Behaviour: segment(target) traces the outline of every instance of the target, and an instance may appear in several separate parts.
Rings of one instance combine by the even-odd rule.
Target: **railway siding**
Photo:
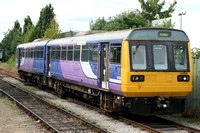
[[[95,132],[103,132],[101,133],[107,132],[107,131],[95,125],[90,122],[83,119],[75,115],[60,108],[58,108],[48,102],[41,99],[40,98],[25,91],[23,91],[18,88],[11,86],[0,81],[1,82],[0,87],[2,88],[1,91],[7,95],[22,107],[26,109],[30,113],[42,121],[45,125],[46,126],[51,129],[52,132],[83,132],[81,133],[88,132],[86,133]]]
[[[39,96],[42,97],[47,100],[68,110],[90,121],[91,121],[97,125],[99,125],[107,130],[112,133],[122,133],[120,132],[127,133],[133,132],[136,133],[146,133],[146,131],[143,131],[138,128],[131,125],[129,125],[121,121],[119,121],[103,114],[97,113],[99,112],[86,107],[81,106],[83,105],[78,105],[74,103],[70,102],[66,101],[68,100],[61,99],[54,95],[42,90],[39,90],[33,86],[27,86],[23,84],[23,83],[19,81],[9,77],[5,77],[4,79],[24,88],[25,88]]]

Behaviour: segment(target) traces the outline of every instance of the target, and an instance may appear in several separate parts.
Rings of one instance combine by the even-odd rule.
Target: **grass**
[[[13,110],[13,109],[16,110],[17,108],[18,107],[14,104],[16,103],[14,103],[7,97],[3,98],[2,97],[2,101],[9,107]],[[15,116],[17,116],[21,114],[17,111],[14,111],[13,114]]]
[[[17,72],[17,70],[15,66],[16,65],[12,65],[7,63],[0,62],[0,68],[11,71],[16,72]]]

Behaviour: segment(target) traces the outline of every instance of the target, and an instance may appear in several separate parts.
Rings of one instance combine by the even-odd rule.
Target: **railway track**
[[[74,102],[74,103],[82,105],[86,107],[97,111],[104,114],[111,116],[116,119],[124,122],[135,127],[137,127],[141,129],[142,130],[153,133],[173,132],[179,132],[183,133],[187,132],[192,133],[200,133],[200,130],[181,124],[155,116],[139,116],[141,117],[135,116],[117,116],[112,114],[108,114],[108,113],[94,106],[78,100],[72,98],[68,98],[68,101]],[[53,94],[55,94],[54,92]]]
[[[68,98],[68,101],[76,103],[99,112],[111,117],[120,121],[122,121],[128,124],[141,129],[141,130],[152,133],[161,133],[165,132],[169,133],[173,132],[174,133],[200,133],[200,130],[189,126],[185,125],[169,120],[162,118],[158,116],[152,116],[134,115],[129,115],[131,114],[126,115],[122,114],[123,115],[116,115],[108,113],[103,110],[99,109],[99,108],[87,103],[77,100],[73,98]]]
[[[72,132],[91,133],[96,132],[103,133],[107,133],[107,131],[96,125],[72,113],[52,104],[45,100],[13,84],[6,81],[3,81],[0,77],[0,92],[6,95],[32,116],[38,121],[39,121],[51,132],[59,132],[57,133],[64,132]]]

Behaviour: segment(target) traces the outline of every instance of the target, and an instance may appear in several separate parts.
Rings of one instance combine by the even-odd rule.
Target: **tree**
[[[35,26],[30,24],[29,24],[27,28],[28,29],[25,35],[24,36],[24,42],[23,40],[24,43],[31,42],[36,39]]]
[[[27,18],[24,18],[24,23],[23,30],[23,34],[24,36],[27,32],[28,31],[31,29],[28,29],[32,27],[32,22],[30,16],[27,16]]]
[[[104,30],[104,28],[107,22],[106,21],[103,16],[101,19],[100,17],[94,21],[92,20],[90,23],[90,29],[93,30]]]
[[[191,49],[192,57],[200,57],[200,48],[195,48],[197,47]]]
[[[170,5],[168,9],[163,11],[164,6],[165,4],[165,0],[162,0],[160,3],[160,0],[137,0],[140,2],[142,11],[142,16],[148,20],[151,25],[153,20],[154,20],[166,18],[171,17],[173,12],[175,11],[175,7],[177,3],[177,1],[176,0],[171,4]]]
[[[18,20],[17,19],[14,23],[14,29],[16,29],[20,31],[21,33],[22,29],[22,27],[21,29],[20,24]]]
[[[49,5],[47,5],[41,10],[39,20],[36,25],[36,28],[34,29],[36,34],[37,38],[41,38],[43,37],[45,32],[48,27],[49,27],[50,23],[54,17],[55,15],[53,11],[54,9],[51,5],[50,3]]]
[[[23,42],[23,36],[21,30],[20,24],[17,19],[14,23],[14,25],[13,29],[8,31],[5,35],[2,41],[2,47],[6,52],[6,60],[7,60],[15,53],[17,45]]]
[[[136,11],[129,11],[120,13],[115,16],[111,17],[108,18],[108,21],[105,20],[103,16],[102,20],[101,18],[98,18],[95,22],[93,21],[90,22],[90,29],[93,30],[107,30],[105,31],[120,30],[127,29],[139,27],[144,27],[148,25],[148,23],[146,19],[142,17],[141,12],[140,14],[139,10],[134,10]]]
[[[159,20],[159,22],[155,22],[154,26],[152,27],[156,27],[167,28],[174,28],[175,24],[174,22],[173,24],[171,19],[167,20],[168,19],[162,19],[164,20]]]
[[[52,38],[52,39],[64,37],[61,35],[61,30],[59,29],[59,25],[56,21],[55,18],[53,19],[52,20],[47,30],[45,31],[43,39],[44,38]]]

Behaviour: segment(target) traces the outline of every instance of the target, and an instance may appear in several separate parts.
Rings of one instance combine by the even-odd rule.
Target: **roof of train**
[[[78,36],[64,38],[58,39],[47,39],[43,40],[43,39],[32,42],[19,45],[18,46],[17,48],[24,47],[39,46],[46,45],[48,42],[48,45],[59,44],[73,43],[79,42],[90,41],[109,40],[117,39],[132,40],[162,40],[160,41],[166,40],[166,38],[165,36],[161,37],[158,38],[158,33],[162,31],[163,32],[170,32],[170,40],[173,41],[189,41],[189,39],[185,33],[185,32],[181,30],[162,28],[135,28],[137,29],[132,29],[116,31],[112,31],[101,33],[92,34],[88,35]]]

